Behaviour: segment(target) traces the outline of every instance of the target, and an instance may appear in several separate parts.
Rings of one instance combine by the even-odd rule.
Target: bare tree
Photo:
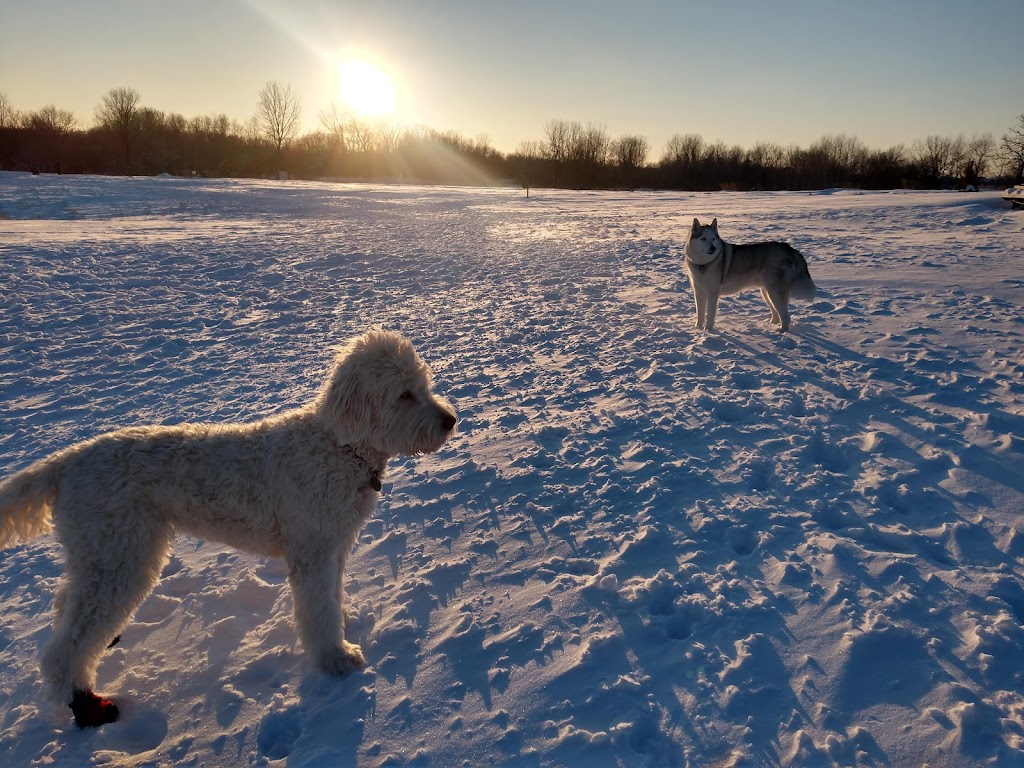
[[[569,151],[570,159],[587,169],[594,169],[606,163],[608,159],[611,141],[604,127],[589,124],[584,128],[578,123],[572,123],[571,143]]]
[[[264,137],[260,123],[259,118],[254,115],[239,126],[239,130],[246,143],[253,147],[258,147],[264,144]]]
[[[951,138],[949,146],[949,157],[946,169],[946,175],[955,181],[961,179],[964,168],[968,162],[967,143],[962,134],[955,138]]]
[[[73,129],[77,122],[72,112],[63,109],[59,109],[53,105],[48,105],[29,115],[28,123],[32,129],[51,135],[58,136],[64,136]]]
[[[185,133],[188,129],[188,122],[186,118],[179,113],[172,113],[167,116],[166,123],[167,130],[171,133],[177,136]]]
[[[977,188],[986,172],[995,152],[996,144],[991,134],[984,134],[963,142],[959,157],[959,166],[956,174],[960,181],[962,186],[972,186]]]
[[[745,182],[749,188],[768,190],[780,188],[783,183],[783,170],[786,166],[786,150],[780,145],[770,142],[758,142],[750,149],[745,152],[743,162],[745,177]]]
[[[219,170],[227,164],[230,151],[228,137],[232,134],[237,137],[244,137],[244,128],[240,124],[234,125],[226,114],[209,114],[189,118],[182,127],[184,151],[184,170],[207,174]]]
[[[318,176],[323,176],[328,174],[333,153],[334,140],[326,131],[315,131],[304,134],[294,141],[295,153],[298,157],[296,162],[301,162],[301,166],[305,172]]]
[[[471,151],[477,154],[486,157],[498,153],[491,145],[489,134],[481,133],[474,138]]]
[[[140,109],[139,105],[141,97],[138,91],[128,86],[111,89],[103,98],[101,104],[95,109],[95,119],[101,128],[112,133],[118,137],[123,147],[125,174],[132,175],[132,151],[140,133],[141,128]]]
[[[843,134],[837,136],[829,135],[824,136],[821,141],[822,146],[826,151],[831,170],[837,180],[850,179],[861,173],[867,152],[867,149],[859,139]]]
[[[897,188],[904,185],[908,170],[908,158],[906,148],[902,145],[895,145],[887,149],[869,151],[864,162],[864,178],[867,185],[872,188]]]
[[[704,180],[705,185],[717,183],[720,187],[723,183],[733,185],[736,179],[740,176],[744,154],[743,148],[738,145],[727,146],[720,140],[708,146],[704,158],[704,163],[708,168],[708,176]]]
[[[65,137],[73,130],[77,122],[72,112],[63,109],[59,109],[53,105],[48,105],[35,112],[29,114],[25,122],[27,126],[39,136],[50,166],[56,173],[61,173],[61,157]]]
[[[1000,147],[1000,158],[1011,177],[1011,181],[1016,184],[1024,182],[1024,113],[1017,117],[1017,123],[1011,127],[1010,131],[1002,136]]]
[[[664,165],[671,165],[696,166],[703,158],[706,152],[706,146],[703,137],[698,134],[689,134],[683,135],[675,134],[668,141],[664,155],[661,162]]]
[[[142,133],[146,133],[152,131],[161,131],[166,127],[167,117],[163,111],[148,107],[142,107],[139,112],[140,124],[142,128]]]
[[[615,141],[612,146],[612,155],[616,164],[623,169],[634,170],[645,164],[650,148],[646,137],[635,135],[626,135]]]
[[[700,135],[691,133],[686,135],[676,134],[670,138],[660,164],[676,186],[686,189],[696,189],[708,186],[712,181],[706,178],[708,172],[707,161],[711,148]]]
[[[609,154],[618,169],[620,183],[632,187],[636,182],[639,170],[645,163],[649,150],[649,143],[645,137],[637,135],[625,135],[611,143]]]
[[[786,154],[786,150],[780,145],[770,142],[757,142],[751,149],[746,152],[746,159],[749,164],[765,169],[776,170],[783,168],[785,166]]]
[[[356,151],[365,154],[372,152],[377,148],[378,139],[377,134],[376,127],[369,122],[353,118],[348,124],[349,136],[351,140],[351,146]]]
[[[202,135],[223,137],[228,135],[232,128],[230,119],[224,114],[211,114],[194,117],[188,120],[186,124],[185,130],[189,133],[196,136],[204,136]]]
[[[857,139],[844,134],[836,135],[827,134],[802,153],[803,170],[806,181],[817,187],[832,187],[841,186],[856,177],[862,172],[867,152],[863,144]]]
[[[279,159],[284,146],[296,137],[300,128],[301,106],[299,98],[289,85],[272,81],[267,83],[260,92],[257,110],[257,118],[263,134],[276,149]]]
[[[544,148],[542,143],[536,140],[520,141],[512,155],[533,159],[541,159],[544,155]]]
[[[320,112],[319,117],[321,124],[331,137],[336,151],[343,153],[349,148],[346,139],[347,131],[352,118],[350,113],[339,106],[336,102],[332,101],[327,109]]]
[[[925,181],[932,186],[938,186],[944,176],[951,174],[951,163],[954,158],[957,148],[954,140],[947,137],[932,135],[923,140],[915,140],[911,149],[912,154]]]
[[[377,140],[376,149],[380,152],[386,154],[393,153],[399,146],[401,142],[403,132],[400,125],[385,119],[377,120],[374,130]]]
[[[545,139],[543,146],[543,153],[546,158],[556,163],[564,162],[568,157],[569,153],[570,137],[572,126],[569,122],[561,120],[550,120],[544,125]]]
[[[8,99],[6,93],[0,92],[0,130],[15,127],[17,120],[17,114]]]

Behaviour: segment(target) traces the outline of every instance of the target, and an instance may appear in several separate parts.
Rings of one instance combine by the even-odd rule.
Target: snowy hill
[[[350,186],[301,183],[0,175],[0,475],[96,432],[136,423],[247,420],[310,400],[331,362],[330,346],[374,323],[404,332],[435,369],[438,390],[460,409],[460,434],[438,455],[394,462],[379,506],[349,563],[349,635],[366,651],[367,669],[342,680],[311,672],[292,629],[284,563],[182,537],[160,584],[100,666],[99,689],[121,705],[120,722],[85,732],[45,702],[37,667],[60,569],[60,548],[48,538],[7,549],[0,561],[0,765],[351,766],[1024,766],[1024,218],[994,193],[612,193]],[[757,292],[723,300],[715,333],[696,332],[681,248],[693,217],[717,217],[727,240],[785,239],[804,252],[821,291],[814,303],[794,304],[791,334],[775,333]]]

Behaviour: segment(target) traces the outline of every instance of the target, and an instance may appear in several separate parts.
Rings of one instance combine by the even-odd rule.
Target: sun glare
[[[396,105],[395,91],[391,81],[387,74],[365,60],[339,62],[338,69],[339,84],[337,93],[342,104],[356,114],[365,117],[380,117],[394,113]]]

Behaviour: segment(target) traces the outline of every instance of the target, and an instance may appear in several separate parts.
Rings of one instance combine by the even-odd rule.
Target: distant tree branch
[[[300,124],[301,106],[299,98],[289,86],[275,81],[267,83],[260,92],[257,110],[257,117],[263,136],[276,148],[279,158],[284,146],[297,136]]]

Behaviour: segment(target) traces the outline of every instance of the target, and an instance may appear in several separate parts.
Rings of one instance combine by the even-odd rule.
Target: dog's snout
[[[457,418],[453,413],[445,411],[441,411],[441,426],[445,432],[450,432],[455,426],[457,422]]]

